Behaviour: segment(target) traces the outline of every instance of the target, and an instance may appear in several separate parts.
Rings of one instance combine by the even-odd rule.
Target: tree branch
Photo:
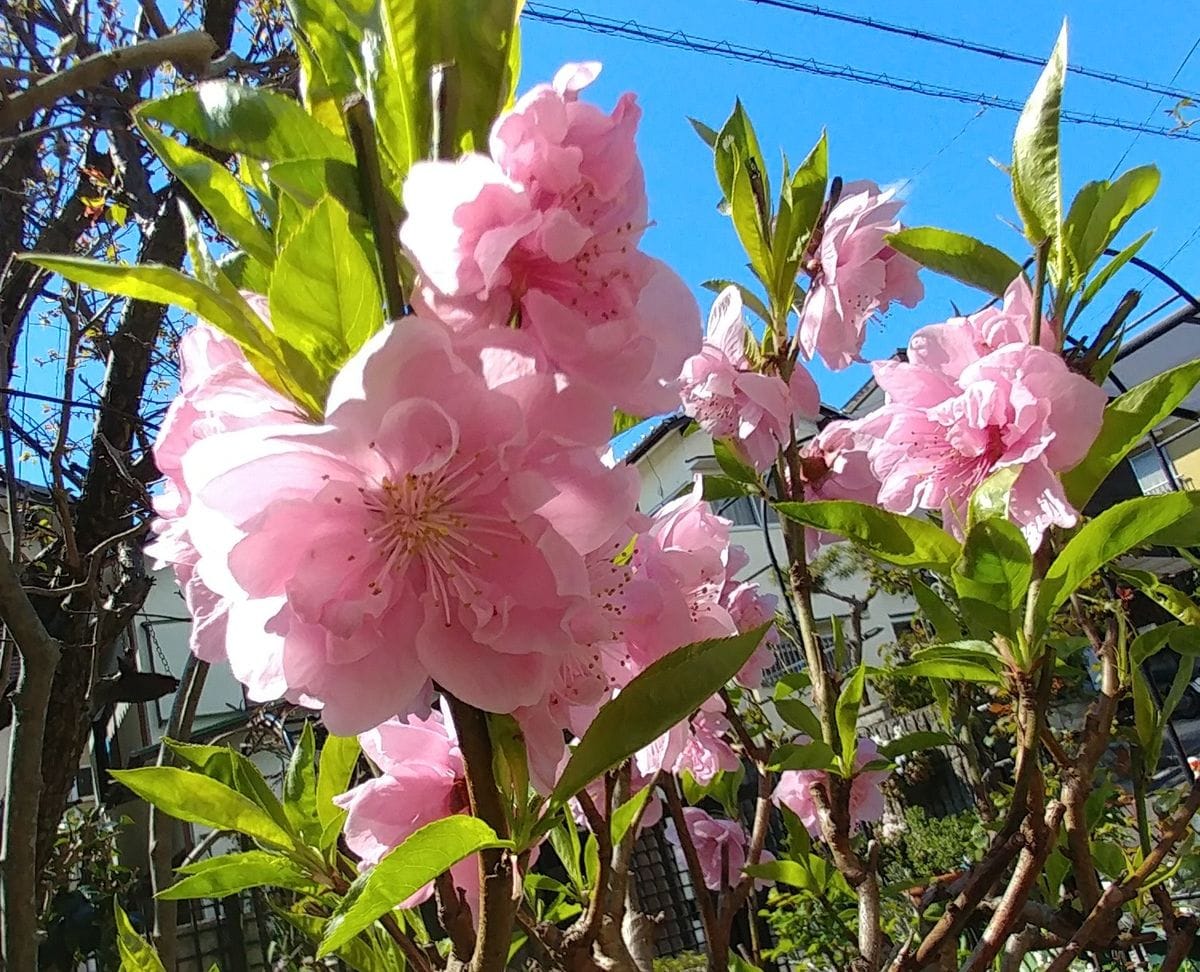
[[[48,633],[23,588],[6,544],[0,539],[0,615],[21,652],[21,673],[12,702],[13,714],[4,817],[3,849],[0,858],[0,911],[3,915],[4,961],[10,970],[37,968],[37,901],[38,873],[36,854],[36,838],[42,787],[42,763],[47,712],[53,679],[61,652],[61,644]]]
[[[39,111],[50,108],[61,99],[81,90],[95,87],[124,72],[154,67],[163,62],[170,62],[189,72],[201,72],[218,49],[210,36],[202,31],[192,31],[144,41],[130,46],[95,54],[82,60],[72,67],[43,79],[0,104],[0,132],[12,129]]]

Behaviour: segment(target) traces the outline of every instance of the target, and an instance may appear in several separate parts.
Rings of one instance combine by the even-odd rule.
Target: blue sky
[[[825,127],[830,137],[831,170],[848,180],[866,177],[882,184],[904,183],[908,204],[901,218],[912,225],[938,225],[970,233],[1024,260],[1022,240],[1007,222],[1015,220],[1006,177],[988,158],[1008,162],[1016,114],[949,102],[525,20],[522,89],[551,76],[565,60],[600,59],[606,68],[589,95],[607,109],[623,90],[637,91],[644,113],[639,141],[654,222],[644,246],[673,265],[693,285],[705,311],[708,303],[699,282],[719,275],[749,279],[730,224],[714,208],[718,197],[709,152],[687,123],[690,114],[718,128],[738,96],[747,105],[767,157],[801,159]],[[1200,36],[1200,4],[1150,0],[1133,5],[1105,0],[988,3],[936,0],[902,5],[833,0],[826,7],[1047,57],[1063,17],[1069,18],[1071,63],[1166,84]],[[652,4],[618,0],[552,0],[584,12],[697,35],[1023,101],[1036,80],[1037,69],[739,0],[660,0]],[[1167,269],[1185,284],[1200,289],[1200,143],[1142,135],[1130,149],[1131,132],[1066,124],[1063,136],[1065,190],[1069,198],[1084,181],[1107,177],[1128,148],[1122,168],[1156,162],[1164,176],[1157,198],[1121,237],[1128,243],[1149,228],[1156,233],[1141,255],[1161,265],[1191,238]],[[917,326],[950,316],[952,300],[965,309],[979,305],[979,293],[925,273],[926,301],[914,312],[901,308],[873,327],[865,349],[868,357],[888,356]],[[1065,108],[1170,126],[1168,99],[1156,106],[1157,96],[1072,74],[1066,87]],[[826,401],[839,406],[870,374],[863,365],[833,375],[816,365],[814,372]],[[1172,87],[1200,92],[1200,50],[1195,51]],[[1148,282],[1139,312],[1146,312],[1169,294],[1160,284]],[[1119,276],[1111,300],[1146,279],[1140,270]]]

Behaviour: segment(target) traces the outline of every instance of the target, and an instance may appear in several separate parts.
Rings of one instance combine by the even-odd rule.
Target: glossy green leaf
[[[757,496],[758,492],[757,487],[749,484],[738,482],[725,476],[702,475],[702,495],[703,499],[710,502],[746,496]]]
[[[955,641],[961,636],[961,626],[953,610],[934,590],[914,574],[910,579],[914,596],[922,613],[932,625],[938,639],[942,641]]]
[[[910,227],[889,235],[886,240],[892,247],[911,258],[923,266],[994,295],[1003,295],[1007,287],[1021,272],[1021,266],[1001,251],[967,235],[933,227]]]
[[[1084,288],[1075,310],[1072,314],[1072,320],[1088,305],[1116,274],[1123,267],[1137,254],[1153,235],[1153,231],[1148,231],[1120,251],[1106,263],[1102,269],[1090,280]]]
[[[1001,683],[1001,676],[990,666],[984,665],[979,662],[946,658],[935,658],[912,662],[892,670],[897,674],[909,677],[924,677],[946,679],[952,681],[961,681],[996,684]]]
[[[645,786],[628,800],[613,811],[610,823],[611,840],[614,846],[620,843],[633,825],[641,816],[649,797],[653,795],[654,788],[650,786]]]
[[[487,718],[489,735],[493,750],[492,771],[508,812],[510,820],[510,833],[520,833],[529,795],[529,768],[525,739],[519,723],[511,715],[502,713],[488,713]]]
[[[1014,137],[1011,171],[1014,201],[1025,228],[1027,238],[1034,244],[1058,237],[1062,213],[1059,128],[1061,101],[1067,62],[1067,29],[1065,21],[1053,51],[1019,118]]]
[[[1071,504],[1078,509],[1083,508],[1099,486],[1118,464],[1189,395],[1200,379],[1200,358],[1173,368],[1138,385],[1111,401],[1106,408],[1101,430],[1083,461],[1063,476],[1064,489]]]
[[[815,882],[811,873],[806,867],[794,860],[775,860],[748,866],[744,869],[745,873],[757,878],[787,885],[816,893],[821,892],[821,886]]]
[[[747,255],[751,267],[762,281],[769,282],[771,278],[771,254],[767,243],[761,214],[751,178],[746,165],[740,161],[735,169],[730,204],[731,215],[735,231]]]
[[[317,952],[318,958],[329,955],[460,860],[483,849],[510,846],[480,819],[460,814],[433,822],[417,830],[372,868],[355,879],[329,919]]]
[[[1163,649],[1169,641],[1172,631],[1177,625],[1173,622],[1168,624],[1161,625],[1139,634],[1129,645],[1130,664],[1137,666]]]
[[[588,833],[583,850],[584,886],[591,889],[596,889],[600,871],[600,864],[598,839],[594,833]]]
[[[1178,492],[1131,499],[1109,508],[1084,525],[1065,546],[1048,570],[1038,597],[1037,613],[1043,626],[1058,608],[1082,582],[1102,566],[1122,555],[1180,519],[1200,505],[1200,492]]]
[[[139,132],[172,173],[181,181],[210,216],[220,232],[249,254],[255,260],[267,267],[273,265],[275,254],[270,235],[261,225],[251,205],[245,189],[228,169],[214,160],[166,135],[141,119],[140,114],[135,112],[135,119]]]
[[[688,121],[699,136],[710,149],[715,147],[718,136],[718,132],[706,124],[689,116]]]
[[[256,850],[222,855],[201,860],[181,870],[185,876],[175,884],[159,893],[158,898],[169,900],[201,898],[220,898],[253,887],[268,886],[300,891],[311,891],[315,886],[314,879],[286,858],[276,854]]]
[[[819,739],[822,734],[820,721],[815,712],[805,703],[799,699],[787,698],[777,698],[774,703],[777,711],[781,718],[790,725],[806,734],[813,739]]]
[[[768,192],[765,161],[752,123],[741,102],[737,99],[733,110],[718,134],[714,151],[714,164],[718,183],[726,200],[733,204],[736,179],[736,171],[739,167],[745,170],[747,161],[752,161],[762,175],[764,191]]]
[[[1007,519],[996,517],[975,522],[964,541],[962,556],[955,566],[952,577],[959,596],[995,605],[1003,611],[1011,612],[1024,602],[1032,575],[1032,555],[1021,531]],[[1012,634],[1012,630],[1004,630],[1004,634]]]
[[[1111,880],[1119,880],[1124,876],[1127,869],[1127,864],[1124,853],[1119,845],[1111,841],[1098,840],[1091,843],[1092,858],[1097,868],[1103,876]]]
[[[292,832],[291,822],[277,796],[258,768],[248,757],[228,746],[216,746],[179,742],[168,738],[163,741],[181,762],[197,771],[235,790],[265,811],[282,829]]]
[[[718,439],[713,441],[713,449],[715,457],[721,469],[732,481],[757,488],[759,481],[754,468],[747,463],[737,452],[728,440]]]
[[[1140,666],[1135,666],[1132,670],[1132,680],[1134,711],[1134,720],[1136,736],[1143,749],[1149,756],[1156,748],[1156,742],[1161,745],[1158,715],[1158,711],[1153,699],[1145,674]],[[1151,767],[1157,765],[1157,759],[1146,759],[1146,765]]]
[[[815,738],[805,743],[795,744],[785,744],[776,748],[772,755],[770,768],[775,771],[798,770],[827,770],[834,766],[837,756],[831,747],[821,739]]]
[[[865,664],[860,664],[843,684],[837,700],[835,710],[841,749],[842,767],[844,775],[849,776],[854,772],[858,739],[857,727],[858,717],[866,683],[867,670]]]
[[[323,833],[322,847],[331,846],[327,835],[331,832],[334,841],[340,830],[340,821],[346,816],[346,810],[335,805],[332,800],[348,790],[361,750],[356,737],[343,737],[328,735],[324,741],[320,751],[316,784],[316,806]]]
[[[116,936],[118,953],[121,963],[120,972],[165,972],[164,966],[151,945],[135,931],[126,913],[118,902],[114,900],[113,907],[117,932]]]
[[[333,159],[293,159],[270,164],[265,167],[266,177],[305,212],[314,207],[325,197],[331,197],[350,213],[361,215],[364,211],[357,171],[353,165]],[[280,234],[280,244],[291,237]],[[362,226],[366,226],[365,220],[360,220]]]
[[[763,638],[766,629],[765,625],[736,636],[699,642],[677,649],[651,665],[633,679],[616,698],[603,705],[573,752],[551,795],[552,802],[563,803],[605,772],[619,764],[694,712],[702,702],[714,694],[740,670]]]
[[[1196,663],[1196,657],[1182,656],[1179,660],[1179,665],[1167,695],[1163,701],[1161,719],[1164,723],[1171,718],[1188,687],[1192,679]]]
[[[878,558],[902,567],[931,569],[947,575],[960,554],[959,544],[947,533],[928,521],[892,513],[877,507],[851,501],[835,500],[798,503],[782,502],[774,505],[781,514],[812,527],[834,533],[857,542]]]
[[[927,750],[953,745],[953,738],[946,733],[930,731],[920,731],[910,733],[879,747],[880,755],[889,760],[918,751]]]
[[[994,645],[983,640],[963,639],[952,642],[935,644],[918,648],[913,652],[912,661],[949,660],[961,660],[987,667],[998,673],[1002,669],[1003,663]]]
[[[294,159],[330,158],[353,164],[354,154],[350,145],[311,117],[298,102],[260,87],[255,88],[224,80],[210,80],[176,94],[145,103],[138,109],[140,118],[167,124],[218,150],[242,154],[264,161],[276,162]]]
[[[217,267],[238,290],[261,294],[266,294],[269,287],[270,277],[270,269],[252,258],[244,251],[234,250],[217,259]]]
[[[1088,221],[1081,234],[1078,250],[1075,254],[1081,274],[1086,272],[1113,240],[1134,213],[1146,205],[1153,198],[1161,179],[1158,169],[1152,165],[1145,165],[1127,171],[1111,184],[1106,184],[1090,213]]]
[[[406,969],[405,958],[390,938],[385,935],[376,935],[371,938],[361,935],[351,939],[335,950],[333,954],[354,972],[402,972]],[[295,909],[287,910],[277,909],[274,913],[302,933],[306,938],[315,943],[320,941],[325,920],[322,916],[308,914]]]
[[[350,356],[382,326],[384,317],[381,292],[368,246],[362,234],[351,231],[347,211],[328,197],[313,209],[302,226],[281,251],[272,277],[269,294],[272,328],[281,339],[299,350],[316,367],[320,377],[327,383]]]
[[[283,791],[284,795],[283,805],[287,817],[295,831],[301,835],[307,843],[314,845],[320,843],[322,826],[317,811],[317,801],[315,763],[315,740],[311,724],[306,719],[299,740],[294,749],[285,775]]]
[[[562,810],[549,815],[556,823],[547,833],[547,838],[577,891],[582,891],[584,887],[583,874],[581,863],[582,847],[577,828],[570,810]]]
[[[128,770],[113,770],[109,774],[137,796],[153,804],[169,816],[215,829],[237,831],[273,847],[290,848],[293,844],[292,838],[266,811],[232,788],[200,774],[176,767],[155,766]]]

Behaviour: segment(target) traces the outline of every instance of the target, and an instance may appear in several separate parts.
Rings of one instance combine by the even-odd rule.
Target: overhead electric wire
[[[834,10],[798,0],[747,0],[752,3],[863,27],[932,44],[953,48],[1002,60],[1034,66],[1041,68],[1046,58],[1018,52],[966,39],[943,35],[916,28]],[[1068,64],[1067,71],[1074,74],[1182,100],[1187,99],[1200,100],[1200,94],[1172,88],[1178,74],[1165,84],[1111,72],[1093,69],[1080,65]]]
[[[847,65],[838,65],[754,48],[724,40],[705,38],[674,30],[644,25],[632,19],[619,20],[585,13],[577,8],[565,8],[530,0],[524,7],[522,16],[531,20],[601,34],[624,37],[650,44],[820,76],[836,78],[946,100],[1020,113],[1024,105],[1016,100],[980,93],[975,93],[921,81],[859,70]],[[1200,141],[1200,133],[1152,126],[1127,119],[1063,110],[1060,115],[1062,122],[1122,130],[1187,141]]]
[[[1172,84],[1180,74],[1200,45],[1200,37],[1197,38],[1173,73],[1171,80]],[[1110,173],[1109,179],[1112,179],[1140,137],[1140,133],[1137,133],[1127,146]],[[1156,101],[1154,106],[1148,114],[1145,120],[1148,124],[1163,102],[1161,95]]]

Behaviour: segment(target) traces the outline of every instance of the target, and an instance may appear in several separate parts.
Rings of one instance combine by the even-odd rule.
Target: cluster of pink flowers
[[[1009,287],[1002,307],[920,329],[910,339],[906,360],[874,362],[875,379],[887,395],[884,406],[853,424],[856,450],[865,451],[879,486],[878,504],[905,514],[920,509],[939,511],[948,530],[961,538],[971,492],[991,474],[1006,467],[1020,467],[1010,498],[1009,517],[1020,526],[1032,550],[1037,548],[1049,526],[1073,527],[1079,517],[1063,493],[1060,476],[1083,459],[1099,431],[1108,396],[1084,376],[1071,372],[1058,351],[1054,322],[1045,322],[1038,346],[1031,346],[1033,300],[1024,277],[1018,277]]]
[[[680,378],[680,393],[685,413],[693,418],[715,438],[736,440],[754,468],[760,472],[769,468],[789,440],[794,419],[815,419],[819,410],[819,394],[814,381],[804,367],[797,362],[789,382],[753,370],[746,352],[747,330],[738,289],[731,285],[719,295],[710,312],[705,342],[700,353],[686,360]]]
[[[429,709],[439,689],[483,710],[513,714],[524,727],[535,785],[546,792],[566,757],[569,736],[582,734],[598,709],[644,668],[684,644],[753,629],[773,616],[773,600],[735,577],[747,559],[729,545],[729,526],[695,493],[646,518],[636,510],[640,479],[632,468],[604,463],[615,407],[652,412],[677,402],[676,381],[685,360],[700,349],[699,313],[682,280],[637,248],[646,220],[645,192],[633,142],[639,112],[630,95],[609,116],[578,98],[598,66],[573,64],[525,96],[494,124],[489,154],[414,166],[404,189],[409,216],[401,235],[420,272],[416,313],[383,326],[334,376],[321,422],[309,421],[259,377],[233,341],[202,325],[183,339],[181,388],[155,447],[166,480],[153,554],[174,566],[196,620],[192,647],[205,659],[227,661],[253,701],[283,698],[320,710],[330,732],[361,737],[383,775],[346,795],[351,845],[368,863],[429,819],[457,810],[460,758],[442,719]],[[719,698],[640,755],[646,776],[688,770],[701,780],[737,766]],[[771,662],[766,644],[741,676],[752,683]],[[424,791],[417,803],[398,797],[406,786]],[[265,301],[247,295],[269,325]]]
[[[818,770],[789,770],[781,773],[772,798],[777,805],[786,807],[796,815],[814,838],[822,835],[822,808],[815,791],[822,791],[828,804],[828,773]],[[870,738],[861,738],[858,742],[856,754],[856,773],[851,784],[849,810],[851,830],[856,829],[863,823],[876,821],[882,818],[885,808],[881,784],[890,774],[888,770],[866,770],[862,768],[878,758],[878,745]],[[801,735],[796,742],[805,743],[811,740]]]

